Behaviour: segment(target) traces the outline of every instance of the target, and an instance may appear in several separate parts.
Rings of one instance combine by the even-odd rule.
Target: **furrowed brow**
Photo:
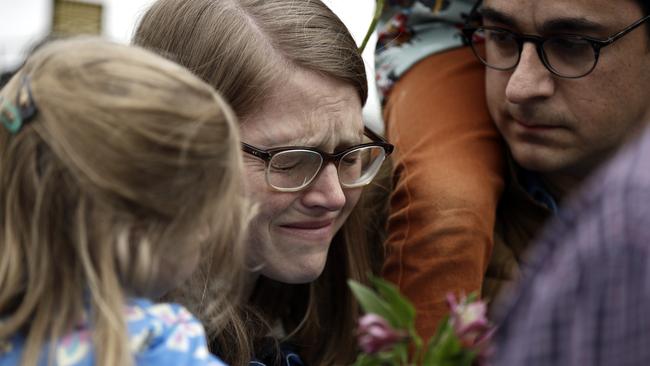
[[[344,138],[340,140],[335,148],[335,151],[343,150],[349,147],[357,145],[363,143],[363,134],[359,134],[359,136],[352,137],[348,138]]]

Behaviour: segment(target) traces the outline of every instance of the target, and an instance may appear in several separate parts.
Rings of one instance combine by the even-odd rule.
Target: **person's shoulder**
[[[650,185],[650,169],[647,169],[646,163],[650,158],[650,128],[646,128],[642,133],[624,144],[616,154],[596,172],[590,182],[591,186],[600,186],[610,190],[623,190],[633,187],[642,187],[646,190]]]
[[[159,322],[166,326],[174,326],[179,324],[199,322],[194,315],[182,305],[174,303],[155,303],[148,300],[138,298],[130,301],[126,308],[126,319],[129,324],[145,321],[150,322]]]
[[[14,336],[5,341],[0,339],[0,366],[4,366],[15,365],[19,364],[23,348],[24,348],[24,338],[19,336]]]
[[[647,169],[647,163],[650,159],[650,129],[646,129],[643,133],[623,146],[616,154],[588,179],[584,186],[567,204],[568,208],[565,212],[567,222],[572,221],[576,223],[573,230],[591,225],[593,231],[598,231],[599,237],[606,247],[616,246],[619,250],[621,245],[633,246],[641,243],[645,249],[645,239],[650,236],[650,205],[646,204],[650,201],[650,169]]]
[[[154,365],[158,366],[171,365],[207,365],[222,366],[225,364],[209,352],[204,328],[197,318],[192,315],[186,308],[178,304],[170,303],[153,303],[147,300],[136,299],[127,306],[126,317],[130,335],[130,347],[134,351],[137,365]]]
[[[647,239],[650,235],[650,194],[650,170],[644,167],[645,162],[650,160],[650,129],[622,147],[610,160],[605,163],[575,192],[563,204],[557,215],[545,228],[542,232],[529,256],[531,260],[527,269],[528,277],[534,272],[544,272],[555,283],[570,284],[569,278],[578,278],[583,273],[589,273],[595,268],[600,268],[602,273],[609,267],[614,269],[632,257],[636,260],[646,260],[650,263],[650,249],[647,245]],[[546,278],[537,273],[537,280]],[[566,274],[556,268],[566,269]],[[559,281],[562,277],[567,281]]]
[[[495,339],[500,350],[496,364],[523,364],[532,359],[545,360],[554,359],[556,364],[563,364],[578,353],[582,355],[621,355],[619,346],[625,346],[635,339],[648,339],[642,331],[648,329],[643,317],[628,316],[644,312],[650,299],[639,289],[648,288],[648,276],[643,275],[650,266],[650,247],[646,244],[650,234],[650,214],[647,203],[650,199],[650,176],[643,166],[650,156],[650,129],[627,144],[608,162],[603,165],[563,206],[534,246],[530,265],[516,292],[502,302],[498,310],[499,328]],[[586,346],[578,349],[566,348],[565,344],[577,344],[574,337],[584,337],[581,343]],[[593,332],[604,321],[613,332]],[[609,344],[613,347],[590,347],[599,344]],[[535,353],[530,353],[531,345],[535,346]],[[627,339],[622,334],[635,334]]]
[[[129,334],[129,346],[134,355],[136,365],[174,366],[179,365],[197,365],[226,366],[223,362],[209,352],[203,326],[187,309],[180,305],[167,303],[155,304],[145,299],[134,299],[125,306],[125,317]],[[94,354],[91,330],[86,327],[78,327],[57,342],[54,356],[57,364],[81,366],[94,364]],[[25,337],[17,335],[4,342],[0,342],[0,366],[19,364],[24,348]],[[40,359],[46,360],[48,356],[45,352]]]
[[[85,326],[79,326],[52,343],[52,348],[48,347],[47,344],[43,344],[37,365],[47,365],[51,354],[55,365],[86,366],[90,366],[95,364],[94,351],[90,329]],[[19,365],[24,353],[26,340],[24,335],[20,334],[15,334],[5,341],[0,341],[0,366]],[[50,355],[49,351],[53,351]]]

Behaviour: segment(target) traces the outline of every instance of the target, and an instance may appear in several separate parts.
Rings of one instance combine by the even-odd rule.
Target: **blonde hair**
[[[243,259],[240,241],[248,210],[241,193],[239,139],[234,117],[226,103],[205,83],[178,65],[139,48],[114,44],[96,39],[75,39],[48,44],[34,54],[0,93],[1,97],[9,101],[21,100],[29,88],[38,113],[15,134],[0,126],[0,286],[0,340],[6,340],[19,331],[27,337],[21,364],[34,366],[49,340],[54,343],[81,321],[86,312],[92,325],[96,361],[100,366],[133,364],[123,312],[126,296],[149,296],[170,269],[170,254],[176,260],[203,250],[211,263],[212,281],[230,285],[238,283]]]
[[[136,31],[133,42],[179,62],[212,85],[229,101],[239,119],[243,121],[261,105],[266,102],[269,95],[280,92],[283,82],[296,67],[341,81],[356,88],[361,105],[367,98],[367,83],[363,61],[353,39],[340,19],[319,0],[158,0],[144,15]],[[279,319],[290,333],[287,340],[296,345],[308,365],[352,363],[357,352],[355,330],[359,309],[346,284],[348,277],[365,283],[371,268],[370,250],[366,238],[367,223],[362,215],[364,208],[357,206],[333,241],[323,275],[311,284],[291,285],[260,278],[249,301],[224,329],[209,328],[213,337],[212,350],[232,365],[245,365],[269,331],[269,327]]]

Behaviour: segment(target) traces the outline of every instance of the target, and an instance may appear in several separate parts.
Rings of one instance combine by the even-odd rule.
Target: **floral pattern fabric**
[[[204,328],[194,316],[185,308],[177,304],[154,304],[144,299],[135,299],[126,306],[125,313],[129,335],[129,341],[130,347],[133,352],[136,365],[153,365],[157,366],[190,365],[223,366],[225,364],[208,351]],[[91,330],[86,326],[82,325],[75,330],[58,341],[54,349],[53,364],[57,366],[90,366],[95,364]],[[0,343],[0,366],[19,365],[25,340],[23,336],[17,335],[7,342]],[[45,350],[49,347],[45,347],[38,365],[47,365],[48,355]]]
[[[469,14],[476,0],[387,0],[378,28],[378,38],[375,55],[376,82],[382,103],[390,92],[394,83],[417,62],[430,55],[459,47],[463,44],[460,30],[464,23],[465,16]]]

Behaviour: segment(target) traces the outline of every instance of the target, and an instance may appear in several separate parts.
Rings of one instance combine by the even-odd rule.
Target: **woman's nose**
[[[333,163],[328,163],[321,171],[309,187],[306,189],[302,198],[303,204],[308,207],[321,207],[331,211],[337,211],[342,209],[346,202],[346,197],[343,189],[340,183],[336,165]]]

